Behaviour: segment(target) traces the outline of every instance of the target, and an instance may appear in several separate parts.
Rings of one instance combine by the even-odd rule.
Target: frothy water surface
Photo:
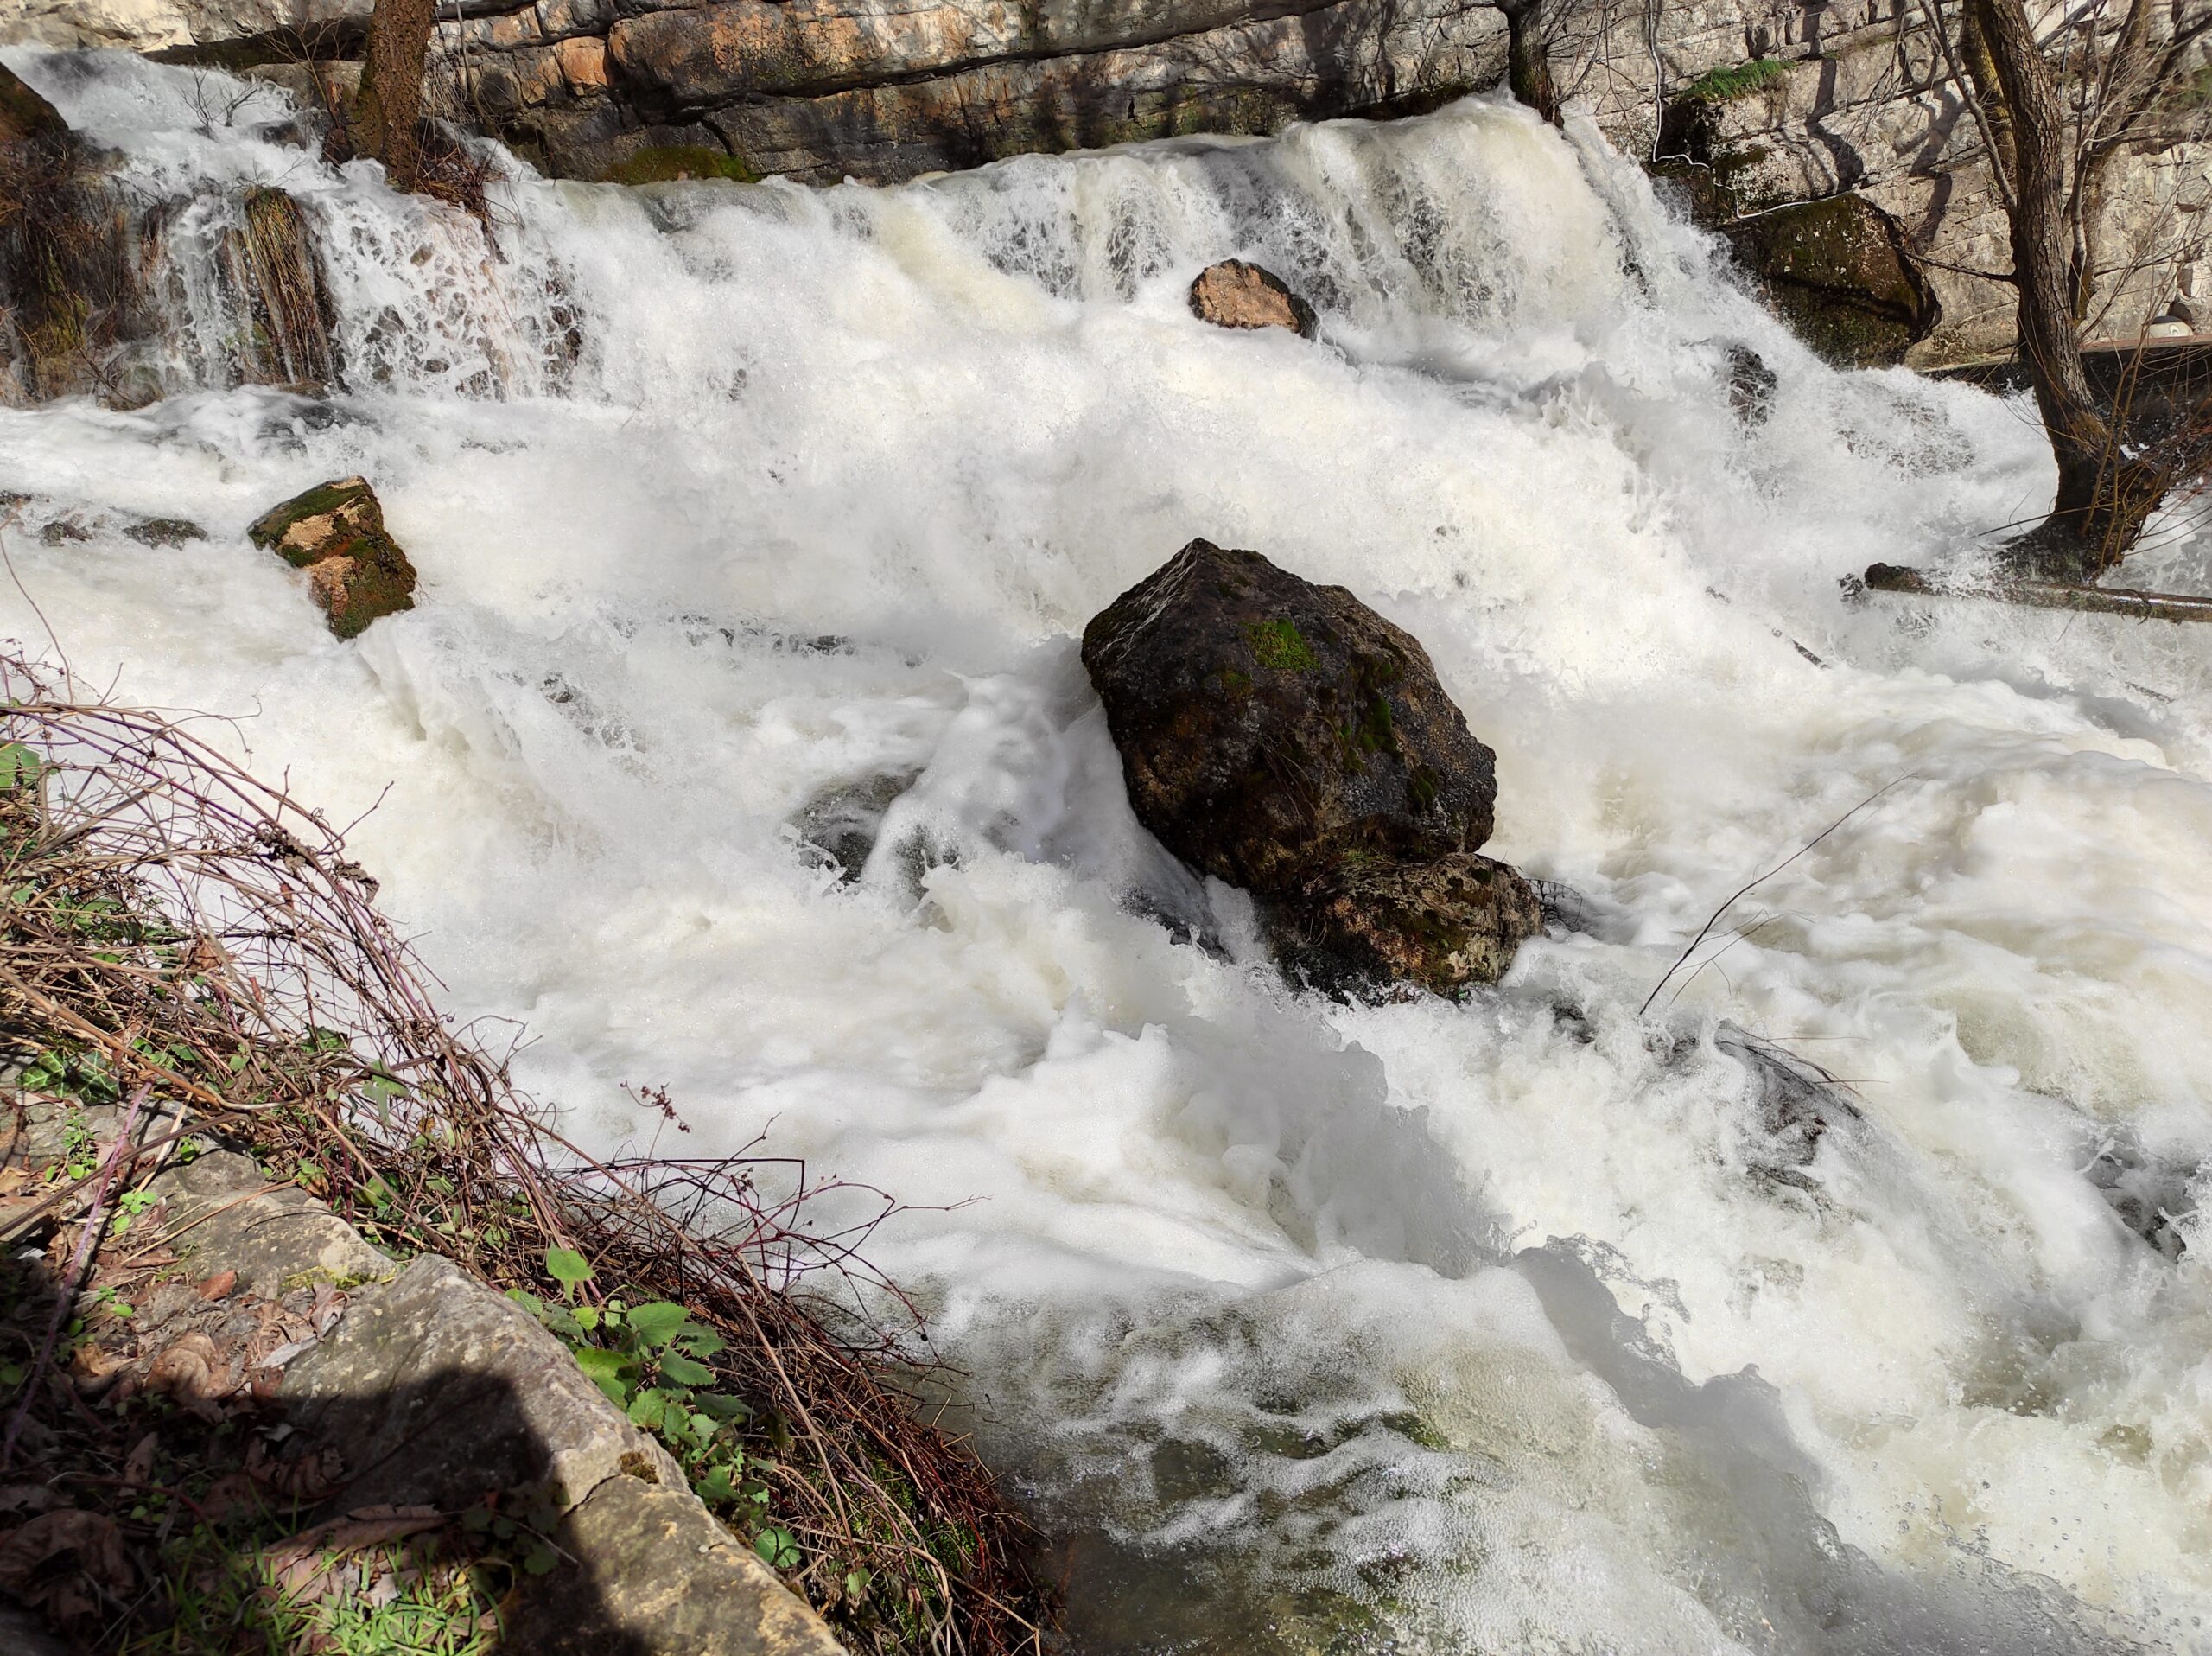
[[[2047,499],[2050,465],[2025,406],[1897,372],[1836,374],[1791,342],[1599,140],[1478,100],[1418,120],[1014,162],[900,188],[505,184],[495,258],[469,222],[258,136],[274,97],[211,116],[206,79],[125,59],[8,55],[175,210],[167,398],[139,410],[0,410],[0,487],[33,496],[0,541],[82,679],[232,717],[256,765],[343,822],[382,799],[353,842],[463,1010],[527,1019],[526,1080],[606,1143],[643,1131],[621,1084],[670,1086],[701,1151],[752,1139],[918,1204],[880,1238],[879,1262],[924,1296],[993,1457],[1065,1540],[1078,1649],[1892,1652],[2212,1649],[2212,882],[2207,653],[2187,631],[1980,606],[1848,605],[1837,578],[1874,560],[1938,562]],[[1289,990],[1264,961],[1237,894],[1197,882],[1136,827],[1071,635],[1103,604],[1198,534],[1354,589],[1418,636],[1499,764],[1498,853],[1563,888],[1561,920],[1493,995],[1352,1010]],[[349,391],[322,400],[229,383],[222,296],[194,260],[250,182],[297,196],[322,252]],[[343,644],[244,526],[276,499],[362,471],[424,576],[418,608]],[[1321,309],[1319,344],[1199,325],[1182,296],[1198,267],[1237,254],[1278,270]],[[1729,894],[1874,794],[1876,802],[1744,901],[1641,1016],[1668,964]],[[1763,420],[1731,407],[1729,347],[1752,347],[1779,377]],[[134,514],[197,519],[207,540],[149,549],[122,534]],[[858,880],[800,842],[846,822]],[[11,586],[6,630],[46,637]]]

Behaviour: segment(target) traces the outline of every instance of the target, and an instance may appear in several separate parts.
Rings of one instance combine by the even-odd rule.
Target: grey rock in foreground
[[[494,1490],[542,1497],[559,1517],[556,1538],[568,1559],[544,1577],[526,1578],[506,1605],[517,1651],[624,1652],[624,1656],[835,1656],[841,1648],[818,1617],[705,1510],[664,1449],[627,1420],[533,1316],[435,1255],[399,1266],[315,1200],[289,1187],[270,1187],[248,1157],[217,1151],[163,1173],[152,1182],[188,1270],[201,1275],[235,1270],[240,1287],[267,1295],[318,1282],[347,1288],[343,1315],[315,1345],[289,1360],[276,1393],[296,1433],[287,1441],[288,1459],[334,1456],[333,1513],[385,1504],[458,1510]]]

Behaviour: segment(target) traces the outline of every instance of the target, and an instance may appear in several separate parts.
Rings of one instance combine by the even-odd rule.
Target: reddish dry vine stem
[[[924,1420],[908,1388],[930,1367],[915,1308],[864,1260],[866,1240],[896,1206],[880,1193],[811,1178],[804,1163],[747,1151],[732,1157],[594,1157],[561,1132],[555,1113],[517,1088],[505,1058],[439,1010],[433,978],[375,907],[376,884],[323,817],[237,764],[185,717],[64,695],[13,646],[0,659],[0,1048],[22,1062],[60,1041],[117,1092],[150,1092],[165,1123],[188,1117],[305,1177],[346,1216],[394,1251],[437,1251],[493,1286],[543,1290],[548,1249],[581,1252],[609,1289],[680,1303],[727,1340],[717,1383],[748,1398],[791,1451],[770,1456],[779,1509],[804,1555],[789,1578],[827,1613],[849,1647],[989,1656],[1035,1644],[1040,1596],[1027,1570],[1025,1529],[975,1458]],[[666,1096],[646,1089],[645,1102],[673,1118]]]

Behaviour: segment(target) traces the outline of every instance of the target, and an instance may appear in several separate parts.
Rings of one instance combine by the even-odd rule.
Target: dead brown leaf
[[[149,1431],[142,1436],[129,1452],[123,1465],[122,1474],[125,1483],[142,1487],[150,1481],[158,1447],[158,1434]]]
[[[268,1454],[264,1441],[257,1438],[250,1447],[245,1469],[259,1484],[283,1498],[301,1502],[321,1500],[338,1487],[344,1476],[343,1459],[334,1448],[327,1447],[289,1461],[278,1461]]]
[[[238,1378],[220,1359],[212,1341],[205,1334],[195,1331],[181,1335],[156,1356],[145,1376],[143,1389],[149,1392],[166,1392],[175,1397],[194,1413],[211,1421],[220,1418],[219,1401],[238,1388]]]
[[[212,1302],[223,1300],[231,1296],[237,1286],[238,1274],[235,1270],[226,1270],[210,1276],[197,1284],[196,1290],[202,1299]]]
[[[305,1601],[324,1595],[345,1576],[358,1584],[358,1573],[336,1568],[339,1560],[350,1552],[396,1541],[444,1524],[443,1517],[435,1507],[377,1506],[358,1509],[341,1519],[331,1520],[275,1545],[267,1555],[277,1587],[289,1596]]]
[[[210,1523],[219,1523],[235,1509],[244,1506],[257,1506],[259,1503],[259,1487],[254,1479],[244,1472],[228,1474],[215,1481],[197,1502]]]
[[[129,1593],[133,1576],[123,1538],[113,1522],[99,1513],[65,1508],[44,1513],[0,1538],[0,1589],[32,1608],[42,1609],[66,1631],[79,1632],[99,1617],[101,1604]]]
[[[33,1483],[18,1483],[0,1487],[0,1518],[12,1518],[33,1515],[52,1510],[62,1504],[60,1498],[48,1486]]]

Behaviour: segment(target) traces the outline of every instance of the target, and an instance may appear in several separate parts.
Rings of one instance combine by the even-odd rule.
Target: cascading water
[[[1599,141],[1478,100],[1419,120],[1015,162],[887,191],[682,184],[636,192],[516,177],[495,190],[496,258],[468,220],[264,137],[274,95],[209,118],[208,80],[131,59],[8,55],[171,214],[162,401],[0,411],[0,487],[20,492],[5,626],[131,697],[219,713],[257,767],[343,821],[381,801],[353,842],[464,1009],[527,1019],[526,1080],[604,1143],[641,1131],[621,1084],[670,1086],[701,1150],[768,1144],[918,1205],[879,1236],[879,1262],[922,1295],[989,1454],[1065,1543],[1078,1649],[1688,1652],[2212,1650],[2212,660],[2196,640],[2106,619],[1846,602],[1837,578],[1874,560],[1937,563],[2047,499],[2050,463],[2023,406],[1901,373],[1833,373],[1790,341]],[[1236,894],[1197,883],[1136,829],[1071,634],[1194,534],[1351,586],[1420,637],[1499,765],[1498,854],[1560,885],[1562,920],[1494,994],[1352,1010],[1288,990],[1258,953]],[[295,197],[319,257],[341,392],[318,399],[240,383],[215,234],[253,185]],[[365,471],[424,576],[418,608],[343,644],[243,525],[309,482]],[[1206,328],[1182,303],[1192,272],[1231,254],[1276,269],[1321,309],[1321,343]],[[1875,802],[1747,897],[1641,1016],[1674,955],[1728,895],[1874,794]],[[1777,376],[1760,406],[1731,404],[1731,348],[1750,346]],[[124,532],[139,517],[194,519],[207,539],[151,548]],[[2199,550],[2176,533],[2159,579],[2201,577]]]

